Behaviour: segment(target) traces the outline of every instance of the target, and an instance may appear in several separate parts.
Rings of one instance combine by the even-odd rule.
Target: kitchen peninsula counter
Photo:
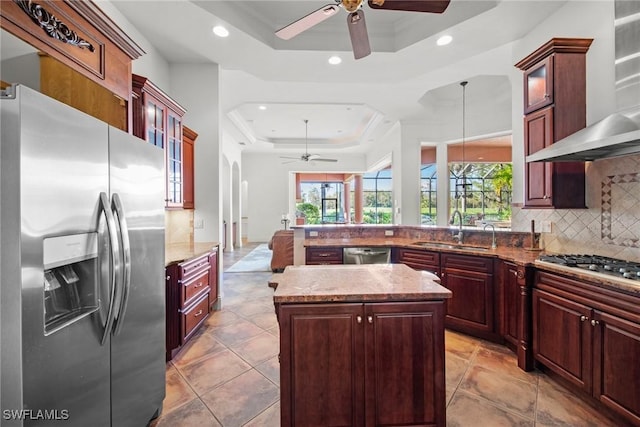
[[[439,284],[437,276],[427,272],[416,271],[402,264],[370,264],[366,265],[342,265],[288,266],[278,278],[274,298],[280,331],[281,425],[418,425],[445,426],[444,317],[444,301],[451,297],[451,292]]]
[[[303,247],[316,248],[325,248],[336,247],[340,248],[351,247],[392,247],[409,248],[440,252],[450,252],[493,257],[523,265],[533,265],[536,260],[542,251],[538,250],[530,250],[525,247],[505,246],[499,246],[492,250],[489,244],[484,243],[480,244],[469,245],[460,249],[452,247],[447,248],[429,247],[417,245],[417,242],[427,242],[432,240],[425,238],[389,237],[350,237],[348,238],[305,238],[303,242]],[[433,243],[442,243],[456,245],[455,241],[435,241],[434,239]],[[474,250],[474,246],[479,246],[482,248]]]

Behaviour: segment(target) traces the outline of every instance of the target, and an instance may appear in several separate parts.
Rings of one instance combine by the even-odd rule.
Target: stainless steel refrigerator
[[[164,199],[165,186],[163,150],[24,86],[17,85],[2,93],[0,124],[0,271],[1,275],[0,298],[0,401],[2,426],[122,426],[143,427],[160,410],[165,393]]]

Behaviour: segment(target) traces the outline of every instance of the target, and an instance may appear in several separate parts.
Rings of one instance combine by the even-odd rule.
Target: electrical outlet
[[[309,234],[310,237],[317,237],[318,235],[318,231],[310,231]]]
[[[392,236],[394,235],[394,231],[392,230],[385,230],[385,236]]]
[[[197,229],[203,229],[204,227],[204,223],[203,219],[195,219],[194,222],[194,228]]]
[[[551,233],[552,231],[552,222],[550,221],[542,221],[541,224],[541,232],[546,233]]]

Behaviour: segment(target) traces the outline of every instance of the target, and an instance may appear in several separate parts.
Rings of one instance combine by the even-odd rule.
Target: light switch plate
[[[546,233],[551,233],[552,231],[552,222],[550,221],[542,221],[541,224],[541,232]]]
[[[310,231],[309,234],[310,237],[316,237],[318,236],[318,232],[316,231]]]
[[[394,235],[394,231],[392,230],[385,230],[385,236],[392,236]]]
[[[204,223],[203,219],[195,219],[194,222],[194,228],[197,229],[203,229],[204,227]]]

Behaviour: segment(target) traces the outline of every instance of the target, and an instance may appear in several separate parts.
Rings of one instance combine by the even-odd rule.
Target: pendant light
[[[462,150],[461,173],[459,178],[456,178],[456,189],[455,193],[456,205],[457,210],[459,207],[459,202],[460,198],[465,199],[467,198],[466,188],[471,185],[467,183],[466,178],[465,148],[466,128],[465,129],[466,121],[466,89],[467,81],[462,81],[460,84],[462,88]],[[463,206],[463,210],[466,210],[466,202]]]

